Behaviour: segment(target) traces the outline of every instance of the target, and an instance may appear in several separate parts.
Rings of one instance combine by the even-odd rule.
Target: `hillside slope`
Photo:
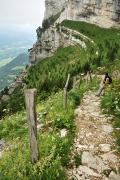
[[[0,90],[7,86],[11,84],[14,79],[25,67],[28,63],[29,59],[28,58],[28,54],[24,53],[22,54],[21,54],[11,61],[11,62],[0,68]]]
[[[75,119],[74,112],[75,109],[79,104],[83,98],[84,93],[89,90],[93,91],[97,91],[99,84],[99,80],[94,77],[93,81],[86,84],[85,77],[80,81],[81,73],[87,74],[88,69],[92,71],[94,75],[98,75],[102,74],[107,70],[112,75],[115,70],[119,72],[120,66],[120,47],[118,38],[120,30],[112,29],[108,31],[104,29],[87,23],[71,21],[65,21],[63,25],[72,29],[74,29],[91,38],[95,43],[86,43],[86,48],[82,48],[79,44],[77,45],[58,49],[52,57],[48,57],[44,59],[28,69],[28,76],[23,80],[24,84],[26,83],[27,88],[36,88],[38,97],[37,101],[38,141],[40,148],[40,160],[34,165],[32,165],[29,159],[28,136],[28,127],[26,121],[24,102],[24,93],[23,86],[18,86],[10,96],[8,101],[1,101],[0,108],[1,123],[0,130],[0,138],[5,140],[6,144],[1,153],[2,159],[0,162],[0,175],[2,180],[7,179],[16,179],[14,178],[22,179],[24,178],[29,179],[54,180],[58,179],[65,180],[67,179],[66,170],[73,167],[70,160],[71,156],[71,151],[76,129],[74,119]],[[120,117],[120,106],[119,85],[120,81],[119,77],[113,77],[113,84],[111,88],[106,90],[106,93],[103,97],[101,103],[105,113],[111,113],[115,117],[112,122],[115,128],[119,130],[114,129],[114,136],[117,140],[117,146],[115,145],[116,151],[119,150],[120,144],[120,133],[119,131],[120,125],[119,121]],[[68,100],[68,110],[66,113],[63,108],[63,88],[69,72],[71,76],[69,87]],[[74,157],[75,166],[77,167],[81,162],[81,154],[76,153]],[[74,90],[72,89],[73,83],[73,76],[79,79],[78,83]],[[107,177],[113,168],[102,173]],[[97,36],[98,31],[104,38]],[[90,99],[93,98],[92,93],[91,94]],[[81,38],[78,35],[76,39]],[[84,24],[84,30],[82,28]]]
[[[80,47],[82,46],[79,45],[70,47],[62,48],[62,47],[51,57],[49,57],[39,62],[28,70],[28,77],[25,78],[23,82],[27,84],[27,87],[34,88],[36,87],[39,93],[38,94],[39,97],[44,98],[49,95],[53,92],[56,92],[59,88],[63,88],[68,73],[71,73],[71,76],[75,76],[79,73],[84,72],[86,73],[87,70],[91,68],[91,70],[96,70],[97,67],[102,66],[108,67],[111,64],[116,60],[120,60],[120,42],[119,44],[120,39],[118,39],[120,31],[120,30],[112,29],[109,30],[98,27],[97,26],[86,23],[73,21],[64,21],[63,24],[65,26],[71,28],[73,27],[76,30],[88,36],[95,41],[95,44],[90,43],[87,43],[87,48],[85,49]],[[12,111],[13,107],[6,102],[8,108]],[[18,89],[17,90],[17,87],[13,94],[17,94]],[[23,93],[21,89],[21,97],[23,97]],[[82,38],[78,36],[76,37],[79,41],[79,37],[80,39]],[[23,106],[23,102],[19,101],[22,106]],[[102,36],[104,38],[99,38]],[[13,98],[12,96],[11,94],[11,98]],[[84,31],[83,29],[84,26]],[[96,35],[99,34],[98,36]]]

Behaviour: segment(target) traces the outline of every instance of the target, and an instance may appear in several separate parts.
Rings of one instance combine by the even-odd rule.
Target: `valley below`
[[[16,76],[20,74],[25,68],[28,63],[28,49],[32,46],[33,40],[35,38],[31,37],[24,37],[25,35],[23,36],[23,38],[21,34],[18,34],[18,36],[13,38],[7,35],[2,36],[0,33],[0,36],[0,72],[0,90],[4,89],[5,87],[10,85],[14,80]],[[21,36],[19,37],[18,37],[19,35]]]

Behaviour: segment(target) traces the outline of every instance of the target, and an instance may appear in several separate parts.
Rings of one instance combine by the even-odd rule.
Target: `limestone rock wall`
[[[120,22],[120,0],[69,0],[66,6],[65,10],[61,15],[58,21],[60,22],[64,20],[65,19],[76,20],[81,21],[85,21],[93,23],[103,27],[108,27],[108,28],[117,24],[117,26]]]
[[[39,38],[38,36],[38,39],[36,43],[36,44],[33,45],[33,48],[30,49],[29,57],[31,65],[34,64],[40,60],[44,59],[44,58],[52,56],[56,50],[60,47],[65,47],[71,45],[73,45],[72,42],[70,33],[66,34],[62,32],[61,28],[57,28],[56,26],[50,26],[44,33],[43,32]]]
[[[43,32],[39,38],[38,36],[38,39],[36,43],[37,44],[34,44],[32,49],[30,51],[30,56],[29,56],[31,64],[33,64],[39,60],[40,59],[41,59],[51,56],[55,51],[56,50],[63,44],[62,41],[63,41],[62,38],[61,34],[59,32],[56,27],[52,26],[50,26],[44,33]]]
[[[60,12],[61,11],[65,8],[67,3],[68,3],[68,0],[45,0],[45,12],[44,19],[47,19],[53,15],[53,16]]]
[[[65,19],[78,20],[82,20],[91,22],[105,27],[110,27],[116,24],[117,21],[119,24],[120,18],[120,0],[46,0],[45,3],[46,4],[45,19],[46,19],[53,15],[57,14],[59,12],[64,9],[58,21],[60,22],[64,20]]]

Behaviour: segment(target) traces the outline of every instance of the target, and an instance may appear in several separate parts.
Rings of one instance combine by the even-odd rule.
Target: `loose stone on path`
[[[74,163],[73,164],[72,168],[68,169],[68,180],[120,180],[120,175],[118,174],[118,170],[120,167],[120,158],[118,154],[116,153],[115,144],[115,140],[112,135],[114,129],[113,128],[111,124],[111,120],[113,119],[113,116],[109,116],[102,114],[102,111],[100,107],[100,98],[95,96],[94,92],[89,91],[85,94],[82,102],[80,106],[76,109],[75,113],[77,117],[76,118],[76,136],[74,142],[74,147],[73,154],[81,154],[81,164],[77,167],[76,168],[75,161],[72,156],[71,163]]]

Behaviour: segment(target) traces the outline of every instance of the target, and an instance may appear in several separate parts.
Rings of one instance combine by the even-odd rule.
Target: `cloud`
[[[42,22],[44,14],[44,9],[45,11],[44,4],[44,0],[0,0],[0,23],[5,24],[26,24],[27,26],[31,25],[36,27],[42,24]]]

